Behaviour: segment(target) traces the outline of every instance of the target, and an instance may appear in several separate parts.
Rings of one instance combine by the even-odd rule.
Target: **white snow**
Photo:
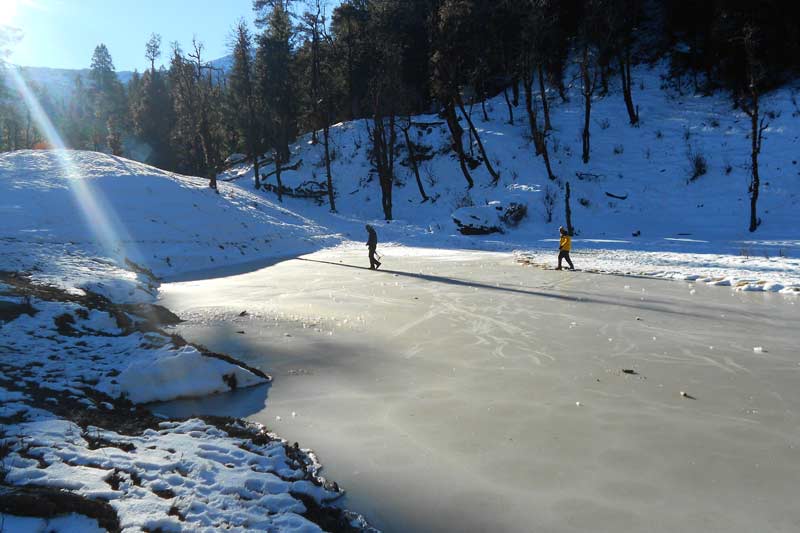
[[[263,379],[242,368],[221,360],[210,358],[201,354],[196,348],[189,346],[154,360],[134,360],[119,376],[120,389],[132,402],[141,403],[169,400],[175,398],[207,395],[230,390],[230,386],[219,377],[225,376],[229,379],[234,379],[238,387],[248,387],[264,382]]]
[[[9,426],[1,442],[12,444],[12,451],[3,463],[10,466],[5,482],[18,485],[33,484],[67,489],[89,497],[108,501],[118,513],[123,531],[161,528],[167,531],[217,531],[223,529],[230,531],[279,530],[305,533],[321,531],[319,527],[297,514],[305,512],[305,506],[292,493],[305,494],[320,502],[335,500],[340,496],[305,480],[303,468],[287,455],[285,444],[277,439],[261,446],[246,440],[229,437],[225,432],[198,419],[162,423],[159,429],[146,431],[140,436],[128,436],[92,427],[83,430],[75,424],[55,419],[49,413],[28,409],[24,412],[31,421]],[[92,531],[85,519],[65,517],[62,524],[46,523],[56,531]],[[3,516],[18,532],[46,521]],[[91,449],[88,438],[101,440],[109,445]],[[25,450],[18,444],[24,439]],[[129,447],[127,451],[116,446]]]
[[[613,90],[593,104],[591,161],[584,165],[579,154],[582,111],[577,87],[570,87],[571,101],[564,103],[550,94],[554,128],[547,137],[557,181],[548,180],[529,140],[523,106],[515,108],[515,124],[510,126],[502,96],[487,101],[488,121],[475,106],[473,115],[488,152],[501,177],[495,185],[483,166],[472,171],[476,186],[469,191],[450,151],[448,130],[435,114],[417,117],[412,140],[427,154],[419,167],[429,200],[423,203],[403,146],[399,148],[393,222],[382,221],[380,190],[368,159],[368,134],[362,121],[332,127],[333,171],[338,213],[330,213],[324,199],[286,197],[281,205],[273,193],[252,189],[252,167],[239,162],[219,176],[219,193],[209,189],[207,180],[162,171],[121,157],[81,151],[22,151],[0,155],[0,271],[25,273],[33,283],[52,285],[78,297],[92,291],[116,302],[153,302],[162,279],[188,279],[218,276],[341,244],[343,250],[363,249],[365,221],[377,228],[385,268],[391,268],[392,257],[412,256],[424,247],[443,260],[465,261],[461,248],[516,254],[527,263],[551,268],[555,262],[558,226],[563,224],[565,181],[572,190],[573,259],[578,269],[691,281],[692,298],[702,298],[698,282],[739,290],[796,294],[800,289],[798,114],[793,90],[787,87],[765,97],[763,108],[772,112],[761,156],[762,191],[758,211],[764,223],[752,234],[747,231],[748,122],[723,94],[700,98],[661,90],[663,65],[636,68],[634,99],[643,121],[637,129],[627,126],[622,98]],[[147,491],[169,486],[176,494],[175,501],[194,528],[316,530],[299,514],[302,503],[287,492],[320,491],[296,480],[276,492],[267,474],[292,477],[305,467],[250,457],[241,442],[198,420],[133,437],[108,433],[107,438],[138,442],[136,453],[90,450],[77,425],[34,406],[29,390],[52,391],[53,411],[62,397],[97,413],[120,409],[110,400],[125,396],[136,403],[227,391],[231,374],[241,388],[265,381],[242,366],[204,356],[196,348],[176,346],[166,334],[128,330],[104,309],[31,297],[36,316],[23,315],[0,326],[0,417],[24,416],[24,423],[4,425],[3,441],[14,446],[7,482],[55,485],[112,501],[128,527],[179,528],[166,499]],[[284,185],[294,189],[309,181],[323,182],[322,148],[303,135],[292,147],[291,164],[303,160],[297,170],[283,171]],[[484,236],[461,236],[452,218],[465,214],[499,225],[503,232]],[[516,227],[498,219],[499,210],[513,202],[527,206],[527,217]],[[687,153],[702,153],[708,161],[709,173],[689,183]],[[110,470],[125,464],[143,480],[123,479],[115,490],[107,482]],[[30,444],[47,466],[41,469],[19,453],[21,444],[11,433]],[[0,286],[7,301],[22,303],[11,287]],[[314,324],[311,328],[332,336],[336,325]],[[94,526],[67,518],[61,528]],[[68,314],[66,333],[56,326]],[[465,149],[477,154],[465,134]],[[256,455],[274,458],[266,447]],[[28,527],[21,517],[8,522]],[[220,450],[201,448],[212,441]],[[402,288],[402,279],[385,282]],[[187,460],[189,472],[178,469]]]
[[[477,185],[468,191],[454,156],[446,150],[451,141],[445,125],[436,115],[415,116],[414,120],[431,125],[412,128],[413,142],[430,150],[420,165],[423,184],[432,201],[422,202],[404,145],[400,147],[393,200],[394,222],[382,221],[380,190],[368,157],[368,134],[363,121],[339,124],[330,129],[335,157],[332,164],[338,216],[312,199],[284,198],[283,205],[346,239],[364,240],[364,220],[376,227],[381,242],[436,248],[458,248],[525,252],[537,263],[555,264],[559,226],[564,224],[564,181],[571,184],[572,221],[577,231],[572,254],[578,268],[610,273],[643,275],[676,279],[700,278],[708,282],[741,290],[762,290],[789,294],[800,289],[798,214],[800,203],[797,110],[794,89],[787,87],[765,96],[764,109],[772,115],[760,158],[762,185],[758,208],[762,223],[755,233],[748,232],[749,122],[741,111],[732,109],[729,96],[721,93],[702,98],[661,89],[664,64],[636,67],[634,99],[642,117],[639,127],[628,126],[623,99],[614,86],[606,97],[597,97],[592,109],[591,160],[584,165],[580,153],[583,110],[578,86],[569,88],[570,102],[563,103],[554,93],[549,95],[554,130],[547,135],[556,181],[548,181],[542,160],[533,153],[523,103],[515,109],[515,123],[512,127],[502,95],[487,101],[488,122],[476,105],[472,114],[488,153],[502,177],[495,186],[483,165],[471,172]],[[494,202],[505,205],[513,201],[527,205],[528,215],[517,228],[499,224],[504,233],[469,237],[459,235],[453,218],[475,216],[480,223],[495,223]],[[288,187],[325,179],[321,144],[312,145],[308,134],[292,146],[292,163],[303,160],[298,170],[284,170],[281,180]],[[252,191],[252,167],[240,163],[219,176]],[[708,164],[708,173],[689,183],[688,153],[702,153]],[[552,220],[547,222],[547,198],[552,197]],[[465,148],[478,156],[477,147],[469,145],[465,134]],[[272,165],[265,165],[261,172],[272,172]],[[264,196],[275,201],[273,192]]]

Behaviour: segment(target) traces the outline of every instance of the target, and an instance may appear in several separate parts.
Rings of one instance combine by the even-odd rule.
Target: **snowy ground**
[[[439,501],[452,512],[418,517],[459,525],[461,517],[508,517],[507,525],[524,523],[504,506],[520,499],[540,501],[541,524],[590,529],[586,515],[605,515],[608,503],[596,494],[621,492],[634,509],[628,482],[635,466],[652,498],[642,508],[661,516],[653,501],[703,500],[702,491],[691,489],[679,499],[653,488],[658,475],[674,482],[688,453],[685,440],[671,453],[637,412],[604,403],[620,395],[570,386],[586,377],[581,364],[593,361],[592,377],[607,371],[628,384],[654,383],[616,374],[614,358],[641,351],[670,392],[686,383],[710,387],[718,403],[707,403],[691,422],[652,390],[629,389],[645,412],[711,448],[723,446],[697,428],[717,423],[721,432],[746,442],[726,455],[749,466],[751,438],[768,441],[770,461],[758,462],[764,477],[742,469],[725,473],[711,455],[698,456],[713,467],[711,481],[736,482],[772,499],[763,506],[713,507],[712,527],[698,517],[696,530],[748,523],[761,530],[765,508],[779,518],[771,520],[778,531],[797,524],[777,490],[794,471],[773,472],[798,436],[787,426],[796,416],[795,396],[785,385],[795,362],[786,358],[787,323],[794,327],[800,285],[799,173],[796,157],[800,109],[791,86],[765,97],[764,109],[771,112],[761,159],[760,229],[746,232],[748,123],[723,94],[703,99],[660,90],[662,67],[641,67],[634,73],[642,122],[638,129],[625,126],[622,98],[614,90],[593,105],[592,161],[581,163],[579,151],[580,98],[562,103],[552,94],[554,130],[548,135],[557,181],[548,180],[526,134],[522,105],[509,125],[504,101],[500,97],[487,102],[487,121],[477,104],[472,111],[494,164],[502,172],[497,186],[481,166],[468,192],[448,145],[448,133],[435,115],[416,117],[412,131],[429,200],[422,203],[403,147],[399,151],[393,222],[382,221],[378,185],[368,159],[368,139],[363,121],[334,126],[333,168],[339,213],[311,199],[287,198],[279,205],[273,192],[253,191],[251,169],[242,164],[220,175],[219,195],[204,181],[96,152],[24,151],[0,155],[0,514],[9,502],[51,500],[59,515],[78,507],[80,514],[40,520],[3,515],[4,530],[263,528],[254,507],[283,510],[263,518],[288,529],[348,529],[340,498],[332,506],[323,505],[341,493],[332,485],[320,488],[313,457],[235,421],[171,421],[165,425],[137,403],[237,389],[268,379],[258,368],[275,370],[282,379],[238,392],[230,411],[252,414],[252,406],[271,396],[266,418],[284,434],[325,450],[337,444],[335,478],[397,502],[396,509],[370,507],[375,499],[353,496],[387,525],[416,517],[416,497]],[[580,389],[603,416],[603,446],[608,428],[642,431],[626,449],[633,459],[630,469],[612,449],[600,457],[573,444],[568,470],[543,472],[530,466],[502,484],[489,480],[486,470],[512,469],[509,459],[534,450],[556,453],[519,428],[526,447],[475,458],[485,440],[504,433],[506,426],[487,424],[454,442],[438,430],[452,424],[452,413],[480,412],[496,393],[514,389],[526,401],[501,405],[507,412],[527,413],[532,408],[526,392],[540,388],[565,405],[584,400],[567,398]],[[153,306],[162,282],[214,279],[200,292],[193,318],[222,336],[210,340],[246,354],[253,366],[187,344],[162,331],[171,315]],[[380,285],[359,285],[362,272],[312,262],[280,262],[330,247],[340,246],[320,258],[353,263],[352,254],[362,254],[365,221],[377,226],[387,264],[400,270]],[[583,270],[686,280],[673,284],[580,274],[573,278],[520,264],[552,267],[567,180],[572,185],[574,259]],[[303,390],[281,397],[285,386],[309,381],[345,401],[355,419],[368,397],[379,407],[391,398],[395,411],[369,411],[369,423],[342,421],[334,411],[342,406],[326,401],[329,413],[304,427],[302,411],[288,410]],[[669,343],[645,350],[649,337],[633,338],[615,308],[639,310],[638,287],[660,292],[656,312]],[[383,474],[404,481],[408,489],[414,469],[395,468],[375,475],[374,465],[386,468],[388,455],[367,461],[357,452],[417,435],[407,448],[390,447],[394,464],[414,463],[442,475],[407,497],[387,489]],[[460,235],[453,220],[454,212],[497,216],[489,202],[527,206],[527,215],[518,226],[480,237]],[[561,322],[549,316],[541,347],[528,330],[541,316],[573,314],[620,349],[581,333],[573,344],[546,335]],[[285,185],[323,180],[321,149],[304,136],[292,147],[295,171],[285,171]],[[437,388],[465,358],[474,374],[457,389],[472,391],[468,398]],[[587,437],[554,417],[560,402],[531,423],[557,424],[559,439]],[[276,264],[265,272],[285,273],[285,286],[271,285],[270,279],[223,276]],[[429,383],[418,400],[437,400],[429,416],[417,416],[428,408],[404,397],[404,386]],[[573,305],[597,291],[606,325]],[[708,173],[688,182],[688,154],[702,153],[708,161]],[[706,325],[711,347],[723,346],[730,352],[700,355],[706,337],[678,334]],[[420,406],[414,417],[426,426],[396,425],[400,405]],[[608,525],[652,527],[618,507]],[[443,466],[473,466],[454,493]],[[486,390],[491,361],[515,353]],[[640,450],[659,449],[665,467],[650,468]],[[522,276],[543,294],[525,295],[510,290]],[[737,408],[764,399],[753,424]],[[381,394],[385,376],[406,376],[403,384]],[[550,299],[543,293],[575,287],[584,294]],[[578,487],[579,473],[592,472],[604,483]],[[473,344],[454,346],[448,327],[462,332]],[[568,349],[581,357],[553,361],[543,355]],[[524,480],[539,473],[550,493]],[[608,481],[607,467],[623,469],[622,479]],[[751,399],[723,386],[717,371]],[[527,299],[542,297],[544,310],[529,308]],[[405,291],[418,289],[420,302],[407,301]],[[364,393],[359,380],[372,379],[375,389]],[[568,502],[553,484],[577,494]],[[217,318],[238,329],[217,331]],[[746,500],[746,494],[725,492],[722,496]],[[410,362],[429,361],[418,373]],[[421,302],[431,301],[426,313],[418,314]]]
[[[0,186],[3,192],[2,260],[0,264],[0,529],[3,533],[35,531],[220,531],[356,531],[364,528],[360,518],[340,508],[341,489],[316,475],[319,467],[312,454],[257,427],[232,419],[163,420],[139,405],[150,401],[198,396],[268,384],[269,376],[227,356],[209,352],[161,329],[178,318],[153,304],[159,282],[155,275],[206,268],[218,261],[229,264],[248,258],[272,256],[276,245],[287,254],[317,246],[310,241],[327,238],[313,224],[234,187],[218,195],[208,190],[204,180],[168,174],[127,160],[85,152],[20,152],[0,155]],[[212,213],[226,215],[212,225],[200,223]]]
[[[702,283],[672,283],[648,279],[535,269],[519,264],[512,254],[384,247],[383,269],[369,272],[364,251],[345,247],[316,253],[240,276],[164,285],[162,302],[188,320],[177,329],[189,338],[239,356],[250,365],[272,371],[275,379],[268,391],[243,391],[203,400],[171,402],[155,409],[169,414],[230,413],[273,424],[280,433],[314,447],[330,476],[349,487],[347,504],[362,511],[383,531],[610,531],[790,532],[800,527],[795,495],[800,479],[800,393],[795,385],[800,366],[796,345],[800,316],[796,299],[768,293],[736,292]]]
[[[706,278],[740,288],[793,292],[800,286],[798,212],[800,205],[800,176],[797,90],[790,85],[765,97],[764,110],[769,114],[761,160],[762,187],[758,210],[763,223],[755,233],[748,232],[749,120],[740,110],[732,109],[730,98],[724,93],[702,98],[663,87],[663,64],[635,68],[634,98],[642,119],[638,127],[629,127],[622,96],[613,83],[609,94],[597,97],[592,108],[590,163],[581,162],[582,99],[577,85],[569,88],[570,102],[563,102],[554,94],[550,95],[553,129],[548,136],[556,182],[547,179],[542,159],[536,156],[530,141],[523,101],[514,110],[514,125],[508,124],[508,111],[502,95],[487,101],[487,121],[478,103],[471,111],[492,162],[502,175],[496,186],[482,165],[473,171],[476,186],[468,191],[452,152],[446,127],[436,115],[418,116],[410,132],[418,154],[425,154],[420,164],[423,184],[431,201],[422,202],[404,145],[399,147],[393,223],[383,223],[379,187],[368,157],[369,140],[364,120],[341,124],[331,129],[335,158],[332,165],[339,215],[333,215],[313,200],[284,198],[284,206],[350,239],[362,241],[364,220],[376,226],[382,241],[429,248],[455,248],[526,252],[539,264],[557,248],[558,226],[564,224],[565,182],[571,185],[572,220],[576,230],[575,255],[585,252],[580,267],[604,272],[645,274],[673,278]],[[459,236],[451,216],[460,208],[483,209],[490,202],[526,204],[528,216],[516,227],[499,224],[504,233],[480,237]],[[325,181],[321,145],[312,145],[307,134],[292,147],[292,163],[303,162],[298,169],[283,172],[284,184],[294,188],[307,181]],[[252,187],[252,168],[241,164],[219,176],[248,189]],[[701,154],[707,163],[707,173],[690,182],[690,155]],[[478,158],[478,152],[465,133],[465,147]],[[274,170],[269,163],[262,172]],[[264,195],[274,201],[274,192]]]

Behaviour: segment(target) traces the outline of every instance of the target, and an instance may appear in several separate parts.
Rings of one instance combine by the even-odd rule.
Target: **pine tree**
[[[273,0],[274,4],[262,6],[271,8],[264,18],[260,18],[261,23],[266,26],[264,31],[258,38],[258,48],[256,53],[255,82],[258,98],[267,117],[263,124],[263,136],[274,149],[275,169],[276,179],[278,183],[278,198],[282,202],[282,186],[281,177],[282,167],[290,158],[289,143],[294,136],[297,118],[294,84],[292,77],[292,43],[294,35],[286,0]]]
[[[92,83],[88,93],[93,116],[91,122],[91,141],[93,149],[97,151],[107,148],[114,152],[120,149],[116,140],[122,133],[109,131],[109,124],[119,129],[126,121],[126,98],[124,89],[117,76],[110,53],[105,45],[101,43],[95,48],[92,58],[89,78]],[[113,147],[109,144],[109,140],[115,143]]]
[[[235,129],[248,157],[252,158],[254,166],[254,184],[256,189],[260,189],[259,157],[263,151],[262,144],[262,137],[263,129],[260,122],[258,113],[254,80],[254,72],[252,46],[252,38],[244,20],[240,20],[234,31],[233,65],[228,75],[228,87],[229,112]]]

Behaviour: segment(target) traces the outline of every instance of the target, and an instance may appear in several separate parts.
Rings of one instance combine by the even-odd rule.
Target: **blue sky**
[[[145,44],[152,32],[162,34],[162,62],[168,62],[170,42],[177,41],[187,50],[194,34],[204,43],[206,59],[215,59],[229,53],[228,41],[231,29],[242,16],[252,25],[253,17],[252,0],[0,0],[0,23],[20,29],[23,38],[13,46],[9,61],[17,65],[68,68],[89,68],[92,53],[97,43],[105,43],[111,54],[117,70],[142,70],[148,65],[144,55]]]

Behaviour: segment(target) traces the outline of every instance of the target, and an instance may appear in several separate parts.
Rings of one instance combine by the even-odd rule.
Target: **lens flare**
[[[82,175],[74,159],[74,152],[68,149],[59,133],[24,79],[14,66],[5,68],[15,88],[22,97],[33,121],[51,148],[50,152],[54,154],[63,172],[70,190],[88,228],[92,232],[105,255],[121,264],[127,259],[138,261],[138,254],[122,224],[105,199],[101,191]]]

